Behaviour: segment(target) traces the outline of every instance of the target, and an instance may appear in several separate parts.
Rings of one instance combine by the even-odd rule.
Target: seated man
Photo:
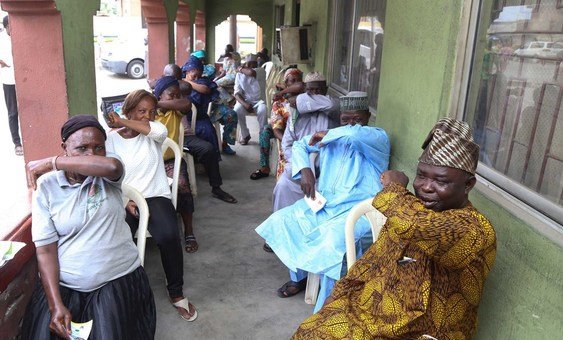
[[[251,54],[247,57],[247,61],[237,74],[235,78],[234,95],[237,102],[234,107],[238,117],[238,120],[241,131],[241,145],[247,145],[250,138],[250,133],[246,123],[246,114],[256,112],[259,126],[259,133],[261,133],[267,124],[267,119],[265,99],[265,69],[257,67],[256,56]]]
[[[409,180],[404,173],[394,170],[385,172],[381,178],[384,188],[373,200],[373,206],[389,218],[375,243],[354,265],[346,276],[337,282],[332,293],[321,310],[303,322],[292,339],[351,339],[471,339],[475,332],[477,323],[477,312],[485,280],[493,264],[496,253],[495,231],[488,220],[471,205],[467,195],[476,183],[475,172],[480,148],[473,141],[470,128],[465,122],[444,118],[438,122],[425,141],[413,185],[414,195],[405,188]]]
[[[388,167],[390,148],[389,140],[385,131],[379,128],[366,126],[370,117],[367,94],[359,96],[341,98],[341,127],[307,136],[294,144],[292,166],[294,179],[301,179],[301,187],[306,196],[315,198],[315,177],[310,167],[309,152],[319,152],[320,174],[318,181],[318,190],[326,199],[326,205],[315,214],[303,198],[294,204],[274,213],[255,230],[262,236],[281,260],[290,270],[291,280],[278,289],[278,296],[288,297],[296,294],[305,288],[307,271],[321,275],[322,282],[316,309],[320,308],[336,280],[340,279],[342,263],[345,251],[344,224],[348,211],[359,202],[374,195],[381,189],[380,176]],[[367,220],[358,229],[356,234],[358,239],[370,230]]]
[[[338,102],[327,95],[327,91],[326,80],[323,75],[317,72],[312,72],[306,75],[304,82],[306,92],[297,96],[296,101],[297,110],[293,110],[294,114],[288,121],[283,136],[281,144],[285,162],[284,172],[279,175],[278,181],[273,191],[273,212],[291,205],[301,198],[302,194],[299,181],[293,178],[291,167],[292,147],[293,143],[308,135],[335,127],[339,125],[338,116],[339,118]],[[351,96],[358,92],[351,92]]]

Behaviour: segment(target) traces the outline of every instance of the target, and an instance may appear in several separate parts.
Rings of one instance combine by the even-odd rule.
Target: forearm
[[[211,93],[211,89],[208,86],[196,83],[197,82],[190,81],[189,82],[193,89],[194,90],[203,94],[207,94]]]
[[[296,83],[295,83],[290,86],[285,88],[279,92],[278,93],[283,95],[284,94],[292,94],[294,95],[299,94],[304,92],[305,88],[304,83],[300,82]]]
[[[191,101],[185,98],[179,98],[181,99],[177,99],[162,101],[162,100],[157,103],[157,107],[162,109],[169,110],[177,110],[183,112],[190,111],[191,107]]]
[[[58,246],[57,242],[55,242],[44,246],[38,247],[36,251],[37,255],[38,266],[41,278],[41,281],[46,295],[50,311],[63,304],[60,293],[59,284],[59,275],[60,271],[58,259]]]
[[[245,100],[240,93],[236,93],[235,95],[235,99],[238,100],[236,101],[243,105],[248,105],[248,104]]]
[[[144,121],[125,119],[121,119],[121,124],[125,127],[140,133],[144,135],[148,135],[150,133],[151,129],[150,125],[148,121]]]
[[[62,170],[70,172],[75,172],[85,176],[104,177],[114,181],[120,179],[124,171],[122,163],[116,159],[117,158],[92,155],[93,156],[78,156],[68,157],[58,156],[56,159],[51,165],[55,165],[57,170]]]

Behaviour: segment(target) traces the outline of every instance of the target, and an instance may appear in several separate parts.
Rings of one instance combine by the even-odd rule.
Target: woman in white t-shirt
[[[125,219],[122,203],[121,185],[124,172],[123,164],[116,155],[106,155],[105,143],[106,133],[95,117],[88,115],[77,115],[69,119],[61,129],[63,155],[29,162],[27,166],[29,186],[34,189],[32,204],[32,236],[37,249],[37,259],[41,280],[37,285],[25,315],[23,326],[23,339],[52,339],[54,334],[68,340],[72,321],[80,323],[93,321],[90,339],[153,339],[156,325],[156,311],[152,292]]]
[[[122,112],[127,119],[122,118],[114,112],[109,113],[108,125],[116,130],[109,132],[106,144],[107,150],[120,156],[125,167],[125,174],[123,182],[133,187],[143,194],[148,204],[150,217],[148,223],[148,230],[159,247],[162,263],[166,277],[168,294],[172,303],[177,309],[181,317],[187,321],[194,321],[197,317],[197,312],[195,308],[183,294],[183,252],[178,230],[176,211],[171,201],[171,194],[165,170],[161,147],[168,134],[166,127],[161,122],[155,122],[157,99],[153,94],[144,90],[137,90],[129,93],[122,106]],[[134,234],[138,226],[138,216],[135,203],[131,200],[126,207],[126,220]]]

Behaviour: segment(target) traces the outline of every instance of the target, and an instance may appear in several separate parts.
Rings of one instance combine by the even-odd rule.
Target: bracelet
[[[56,161],[59,156],[57,155],[58,156],[54,156],[51,161],[52,169],[52,170],[57,171],[58,171],[58,170],[56,166]]]

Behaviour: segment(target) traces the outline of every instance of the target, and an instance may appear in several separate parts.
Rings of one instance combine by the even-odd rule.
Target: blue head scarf
[[[198,50],[191,53],[191,56],[194,56],[198,58],[204,58],[206,57],[205,52],[204,50]]]
[[[172,86],[179,86],[179,83],[177,79],[173,76],[164,76],[157,80],[153,93],[158,99],[166,89]]]
[[[182,75],[183,79],[185,77],[187,72],[195,69],[199,70],[203,73],[203,64],[196,56],[192,55],[191,55],[184,65],[182,67]]]

